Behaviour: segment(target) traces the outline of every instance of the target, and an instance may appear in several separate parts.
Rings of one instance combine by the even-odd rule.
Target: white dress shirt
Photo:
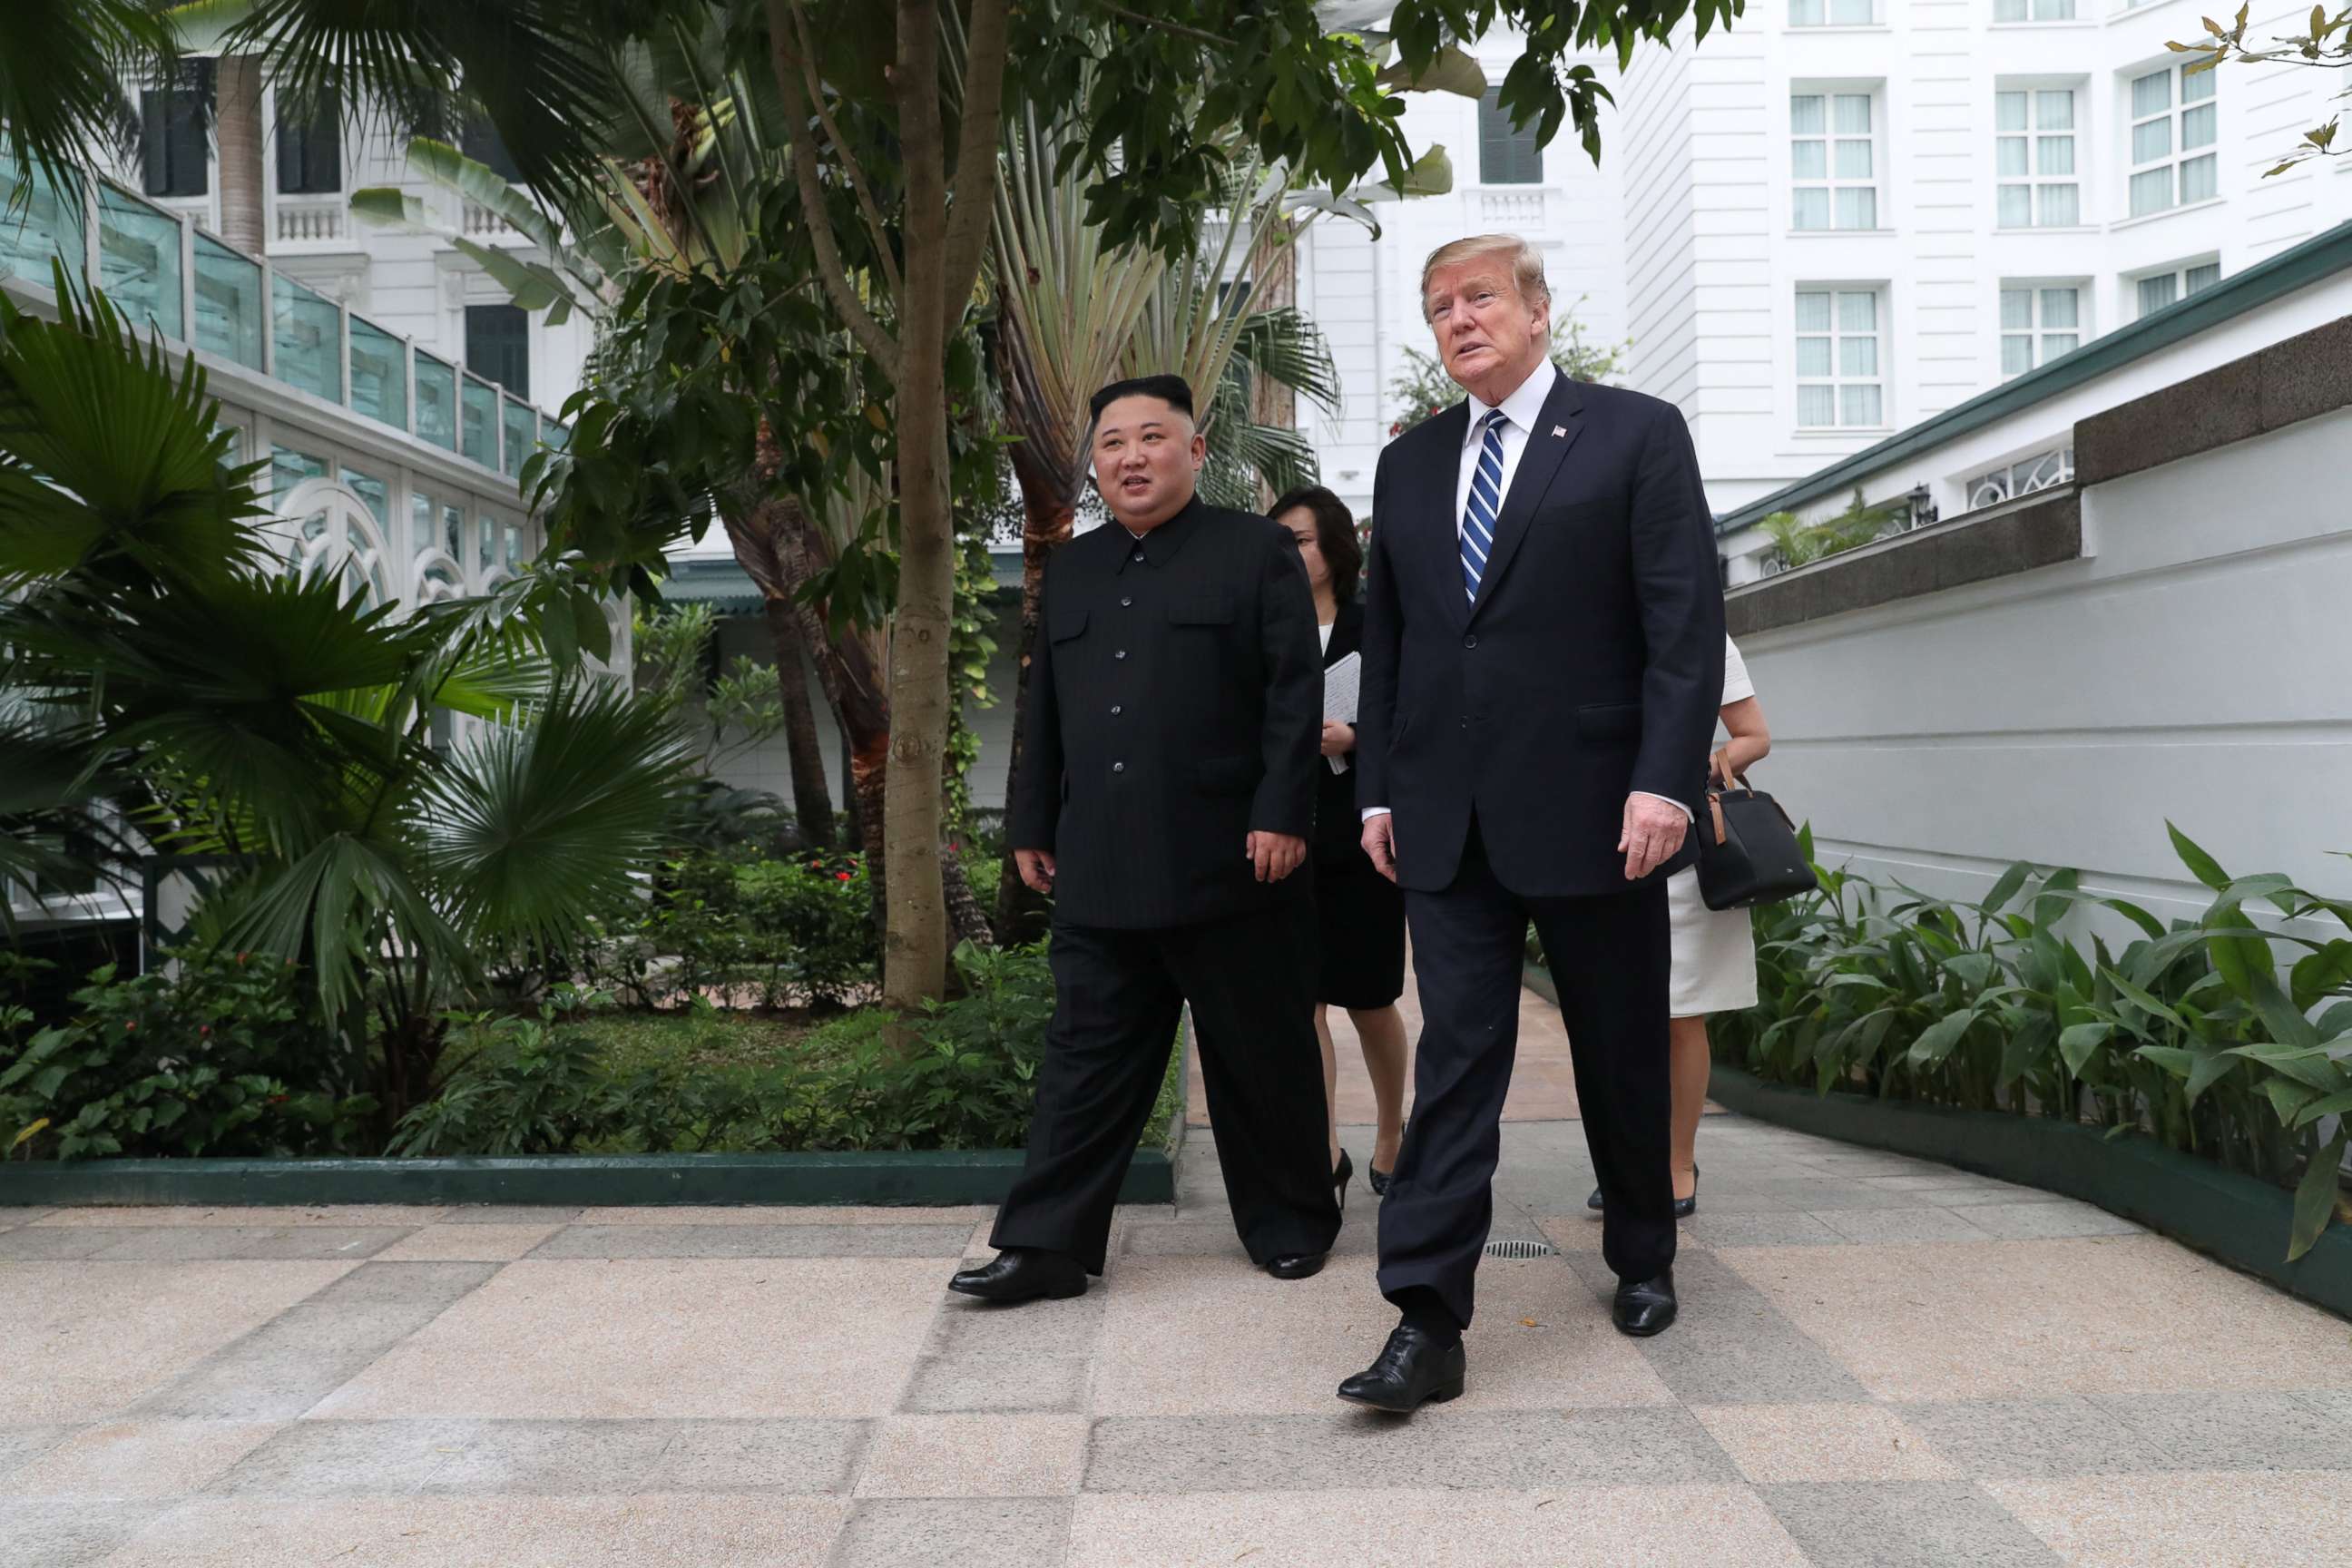
[[[1506,417],[1498,431],[1502,468],[1499,492],[1507,503],[1517,468],[1560,373],[1553,363],[1546,359],[1498,404],[1488,405],[1474,394],[1467,395],[1469,418],[1459,457],[1454,513],[1458,539],[1465,522],[1474,481],[1481,461],[1486,431],[1484,422],[1490,412],[1498,407]],[[1689,820],[1695,820],[1691,808],[1666,797],[1638,791],[1633,793],[1671,804]],[[1364,808],[1363,819],[1390,811],[1385,805]]]

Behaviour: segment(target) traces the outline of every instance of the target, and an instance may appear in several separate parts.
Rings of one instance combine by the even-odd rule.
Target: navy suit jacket
[[[1619,838],[1627,794],[1646,791],[1698,809],[1722,690],[1724,615],[1716,538],[1687,427],[1675,405],[1635,393],[1557,379],[1512,478],[1475,608],[1464,592],[1454,497],[1469,419],[1465,402],[1391,441],[1378,462],[1368,566],[1357,802],[1392,809],[1401,885],[1433,893],[1454,880],[1474,816],[1496,877],[1521,897],[1595,895],[1626,889]],[[1696,832],[1654,877],[1691,863]]]

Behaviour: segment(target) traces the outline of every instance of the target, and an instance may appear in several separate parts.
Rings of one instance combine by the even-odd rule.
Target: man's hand
[[[1393,883],[1398,879],[1394,846],[1392,813],[1381,812],[1364,819],[1360,843],[1379,873]]]
[[[1628,880],[1642,879],[1678,851],[1690,825],[1681,810],[1673,804],[1654,796],[1637,794],[1628,796],[1623,808],[1622,831],[1617,848],[1626,856],[1624,875]]]
[[[1017,847],[1014,852],[1018,872],[1024,883],[1035,892],[1047,895],[1052,892],[1056,873],[1055,857],[1049,851]]]
[[[1300,837],[1263,831],[1252,831],[1247,836],[1244,856],[1254,861],[1255,879],[1261,882],[1279,881],[1294,872],[1306,858],[1307,842]]]
[[[1355,750],[1356,737],[1353,726],[1328,721],[1321,726],[1320,754],[1326,758],[1343,757]]]

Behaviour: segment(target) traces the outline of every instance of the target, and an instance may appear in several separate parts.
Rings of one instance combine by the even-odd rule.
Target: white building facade
[[[1457,97],[1414,97],[1406,121],[1416,147],[1442,142],[1454,155],[1455,194],[1384,208],[1380,241],[1326,219],[1304,244],[1300,300],[1329,334],[1343,373],[1346,406],[1315,426],[1328,484],[1359,508],[1369,504],[1372,465],[1397,410],[1387,393],[1409,347],[1429,349],[1415,298],[1421,258],[1446,237],[1495,230],[1524,234],[1545,252],[1558,308],[1576,307],[1592,342],[1632,340],[1621,382],[1678,404],[1691,423],[1713,506],[1728,512],[2352,217],[2352,158],[2321,161],[2266,178],[2309,127],[2327,118],[2334,73],[2275,66],[2191,73],[2167,44],[2205,33],[2190,0],[1755,0],[1732,30],[1641,48],[1622,78],[1604,61],[1617,103],[1604,110],[1600,169],[1566,136],[1529,162],[1496,154],[1497,117]],[[1517,52],[1517,37],[1496,37],[1477,50],[1496,84]],[[2249,27],[2257,40],[2303,23],[2291,6]]]

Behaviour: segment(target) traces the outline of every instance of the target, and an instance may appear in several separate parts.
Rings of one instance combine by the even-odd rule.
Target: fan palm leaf
[[[85,167],[92,147],[127,148],[135,139],[131,102],[121,82],[143,62],[168,57],[173,47],[171,29],[152,5],[138,0],[12,0],[0,10],[0,145],[16,167],[10,206],[28,194],[36,169],[53,184],[65,184],[72,173]]]

